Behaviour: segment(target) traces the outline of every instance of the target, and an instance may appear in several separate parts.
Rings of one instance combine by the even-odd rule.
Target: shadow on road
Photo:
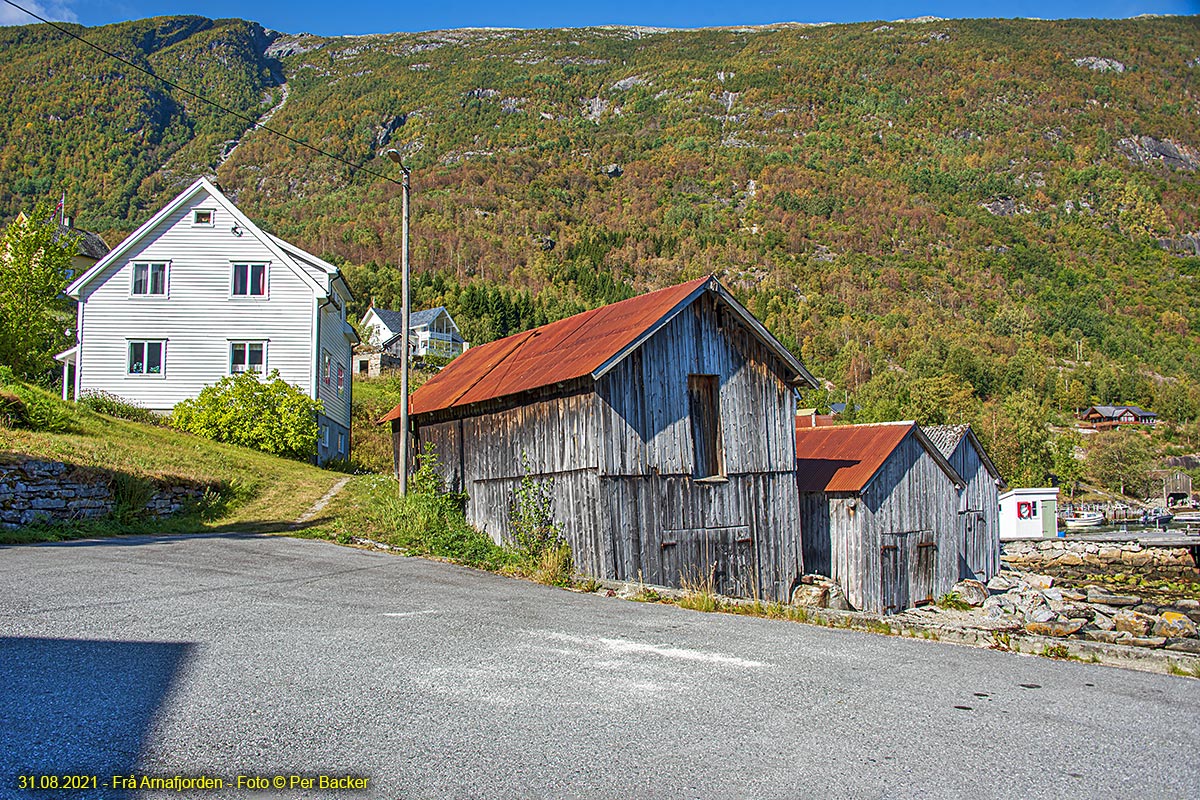
[[[19,795],[29,798],[76,796],[119,798],[130,796],[126,792],[103,788],[116,775],[129,775],[134,768],[152,723],[193,647],[191,643],[110,641],[0,637],[0,781],[7,790],[16,790],[18,775],[97,775],[98,789],[86,792],[38,791]]]

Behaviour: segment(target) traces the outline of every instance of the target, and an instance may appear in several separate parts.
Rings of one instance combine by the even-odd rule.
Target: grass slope
[[[240,447],[217,443],[166,428],[127,421],[77,409],[71,431],[57,433],[19,429],[0,429],[0,455],[11,453],[23,454],[140,477],[184,479],[227,486],[218,502],[211,505],[203,516],[196,514],[173,520],[141,521],[125,524],[104,520],[84,525],[0,531],[0,543],[89,535],[154,531],[238,530],[252,532],[283,531],[329,489],[340,475],[304,463],[283,459]],[[321,524],[322,517],[309,524]]]

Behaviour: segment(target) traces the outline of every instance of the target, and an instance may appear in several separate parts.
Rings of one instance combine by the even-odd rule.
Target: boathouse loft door
[[[884,614],[895,614],[909,607],[933,602],[934,573],[936,560],[936,544],[930,530],[883,533],[881,549],[881,604]]]

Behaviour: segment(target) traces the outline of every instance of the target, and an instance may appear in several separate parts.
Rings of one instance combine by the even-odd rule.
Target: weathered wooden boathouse
[[[432,442],[448,487],[467,493],[467,519],[500,541],[507,537],[510,511],[525,459],[536,479],[553,482],[554,514],[573,550],[577,570],[591,576],[678,587],[684,581],[711,582],[720,593],[786,600],[802,572],[799,516],[794,477],[795,387],[817,385],[810,373],[711,275],[604,307],[468,350],[409,398],[414,450]],[[399,406],[387,418],[397,425]]]
[[[950,590],[958,578],[957,506],[959,488],[966,484],[915,422],[903,422],[814,428],[798,422],[796,426],[796,476],[803,536],[803,560],[807,571],[829,576],[839,584],[854,609],[877,613],[891,613],[933,601]]]
[[[924,432],[966,483],[959,492],[958,518],[960,555],[959,578],[973,578],[986,582],[998,572],[1000,567],[999,491],[1007,485],[969,424],[924,426]]]

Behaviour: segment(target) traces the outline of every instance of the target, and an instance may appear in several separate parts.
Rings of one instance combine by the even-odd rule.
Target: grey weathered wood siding
[[[506,408],[474,409],[475,415],[428,424],[416,417],[419,442],[433,442],[447,484],[468,493],[467,518],[501,542],[507,536],[510,501],[522,475],[522,453],[534,476],[554,482],[555,513],[574,552],[577,570],[592,576],[675,586],[684,581],[714,581],[718,591],[785,600],[801,569],[799,507],[794,484],[794,397],[774,356],[742,327],[732,322],[710,296],[704,294],[595,383]],[[716,375],[719,383],[720,424],[726,476],[696,481],[688,400],[688,374]]]
[[[995,479],[988,470],[968,436],[964,435],[948,460],[967,484],[959,493],[959,524],[960,548],[963,560],[959,577],[976,577],[985,582],[998,573],[1000,553],[998,489]]]
[[[913,434],[900,443],[861,493],[799,492],[805,569],[832,577],[844,591],[851,605],[857,610],[882,613],[887,609],[884,599],[883,548],[889,546],[904,548],[907,555],[904,580],[913,604],[947,593],[958,579],[957,492],[954,483]],[[927,578],[920,572],[919,555],[925,542],[932,543],[932,574]]]

